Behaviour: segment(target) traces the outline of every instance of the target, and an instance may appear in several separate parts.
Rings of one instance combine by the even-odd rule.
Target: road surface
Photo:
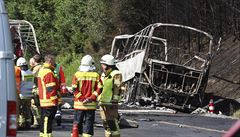
[[[138,122],[139,126],[138,128],[127,128],[121,129],[121,136],[124,137],[219,137],[223,135],[237,120],[236,119],[222,118],[204,117],[196,115],[179,113],[175,114],[165,113],[160,112],[153,115],[149,114],[137,113],[132,114],[126,113],[122,116],[127,119],[133,120]],[[63,110],[64,114],[63,119],[63,123],[61,127],[57,127],[55,122],[54,126],[53,137],[70,137],[72,124],[73,112],[72,110]],[[98,112],[96,115],[95,132],[94,137],[104,137],[104,130],[101,126],[101,121]],[[35,137],[39,136],[39,131],[36,129],[28,129],[30,130],[18,131],[17,133],[17,137]]]

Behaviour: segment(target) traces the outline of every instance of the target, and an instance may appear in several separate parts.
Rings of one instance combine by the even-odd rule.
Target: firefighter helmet
[[[86,55],[82,57],[81,62],[81,66],[92,66],[94,64],[94,60],[93,60],[92,56],[88,55]]]
[[[21,57],[17,60],[16,65],[20,67],[21,66],[27,65],[26,59],[22,57]]]
[[[115,60],[113,56],[108,54],[107,54],[103,56],[102,57],[100,63],[102,64],[111,65],[115,65]]]

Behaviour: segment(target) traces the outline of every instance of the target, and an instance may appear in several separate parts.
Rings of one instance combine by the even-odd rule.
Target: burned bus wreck
[[[120,35],[115,37],[112,43],[111,53],[117,60],[116,65],[123,75],[123,80],[126,87],[126,92],[124,92],[124,102],[127,104],[132,104],[161,106],[165,106],[180,109],[193,109],[202,105],[204,97],[204,93],[207,83],[211,62],[220,45],[220,40],[216,41],[211,35],[203,31],[191,27],[175,24],[154,23],[148,26],[134,35]]]

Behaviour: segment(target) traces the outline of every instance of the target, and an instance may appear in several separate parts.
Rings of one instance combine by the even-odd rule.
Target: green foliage
[[[82,56],[86,55],[73,53],[67,54],[66,53],[58,56],[57,55],[56,62],[60,64],[63,68],[63,70],[65,74],[66,82],[68,86],[71,86],[72,79],[73,75],[77,72],[79,65],[80,67],[80,63]],[[99,60],[100,60],[99,58],[101,57],[97,56],[93,56],[95,63],[96,71],[101,72],[99,71],[100,69],[100,65]]]
[[[105,35],[106,35],[107,30],[108,26],[107,9],[109,9],[105,6],[107,6],[106,2],[104,2],[104,0],[101,1],[97,0],[88,0],[86,3],[86,16],[83,20],[84,23],[86,27],[86,32],[89,37],[90,40],[94,42],[98,42],[103,40]]]
[[[106,34],[110,31],[108,26],[112,20],[108,16],[108,5],[109,1],[105,0],[97,1],[99,0],[33,0],[30,1],[26,0],[19,1],[15,0],[8,0],[6,3],[8,9],[9,15],[11,19],[23,19],[31,22],[36,30],[38,42],[41,50],[43,54],[49,53],[60,54],[64,54],[66,51],[79,53],[83,53],[85,45],[90,46],[95,43],[100,43],[106,39]]]
[[[82,22],[82,18],[86,15],[84,9],[85,5],[84,1],[74,0],[59,0],[57,4],[56,2],[55,8],[56,6],[56,18],[55,23],[54,21],[56,31],[55,36],[56,41],[57,39],[59,47],[65,47],[63,48],[62,48],[61,52],[65,52],[67,50],[71,52],[73,52],[82,53],[85,40],[86,40],[87,36],[84,32],[83,27],[84,29],[84,26]]]

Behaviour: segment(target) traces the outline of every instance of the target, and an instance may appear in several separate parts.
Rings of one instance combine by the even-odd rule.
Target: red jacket
[[[38,75],[38,84],[39,94],[40,106],[43,107],[48,107],[57,106],[58,102],[57,91],[57,79],[55,77],[53,72],[54,68],[54,67],[49,64],[45,63],[41,69],[39,70]]]
[[[72,85],[74,93],[74,109],[83,110],[92,110],[96,109],[96,99],[101,92],[102,88],[102,83],[99,74],[96,72],[81,72],[79,71],[75,73],[75,74],[72,81]],[[82,102],[85,100],[90,98],[91,102],[85,103]]]
[[[17,94],[20,94],[20,90],[21,78],[21,71],[20,67],[15,66],[15,72],[16,86]]]
[[[58,84],[59,88],[58,86],[60,92],[62,93],[60,94],[63,94],[67,92],[66,85],[65,75],[63,70],[62,66],[59,65],[61,64],[56,64],[55,67],[54,71],[55,77],[56,77],[58,81],[57,80]]]

